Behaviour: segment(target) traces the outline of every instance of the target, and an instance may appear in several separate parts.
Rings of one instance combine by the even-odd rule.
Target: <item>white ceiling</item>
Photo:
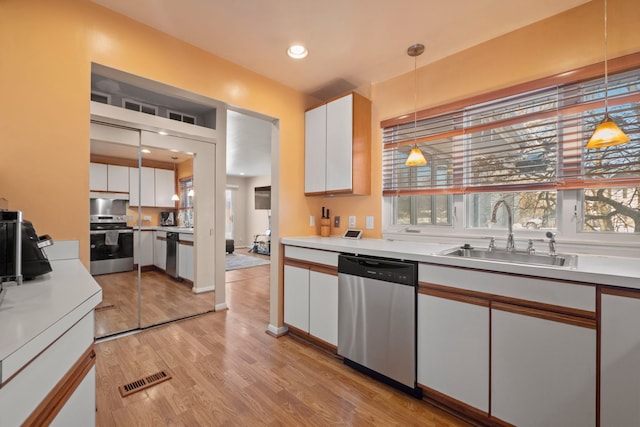
[[[93,0],[94,2],[293,88],[324,100],[365,84],[379,82],[413,70],[414,60],[406,55],[406,48],[415,43],[426,45],[426,53],[417,59],[419,67],[532,23],[585,3],[590,0],[296,0],[180,0]],[[286,55],[286,49],[292,43],[303,43],[309,50],[308,58],[294,61]]]
[[[136,0],[91,0],[96,3],[295,89],[320,99],[325,100],[361,86],[385,80],[413,70],[414,60],[405,53],[410,44],[421,43],[427,47],[425,53],[416,60],[419,67],[532,23],[585,3],[589,0],[261,0]],[[256,176],[270,174],[270,124],[264,120],[232,112],[229,116],[227,142],[227,174],[232,175]],[[306,59],[294,60],[286,56],[286,50],[293,42],[306,45],[310,53]]]

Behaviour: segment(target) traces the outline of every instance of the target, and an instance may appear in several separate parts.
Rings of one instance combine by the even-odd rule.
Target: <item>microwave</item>
[[[52,239],[47,235],[38,237],[31,222],[23,219],[21,211],[0,211],[0,282],[16,282],[20,285],[23,280],[29,280],[41,275],[52,271],[51,267],[43,248],[52,244]]]

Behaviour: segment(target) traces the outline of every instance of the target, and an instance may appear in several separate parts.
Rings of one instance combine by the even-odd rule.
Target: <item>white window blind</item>
[[[609,114],[632,140],[628,144],[588,151],[584,145],[604,115],[604,82],[602,78],[544,88],[462,108],[456,111],[420,118],[414,126],[412,115],[406,123],[395,124],[383,128],[383,195],[388,196],[566,189],[640,185],[640,68],[609,77]],[[423,151],[429,163],[418,167],[405,167],[404,162],[414,142]]]

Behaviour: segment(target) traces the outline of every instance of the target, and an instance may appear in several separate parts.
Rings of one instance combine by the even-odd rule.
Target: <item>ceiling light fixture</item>
[[[414,141],[413,147],[411,150],[405,162],[405,165],[411,167],[425,165],[427,161],[422,152],[418,147],[416,142],[417,126],[417,57],[423,53],[425,49],[424,45],[420,44],[414,44],[407,49],[407,54],[412,57],[414,57],[414,135],[413,133]]]
[[[587,149],[608,147],[626,143],[630,141],[629,137],[627,136],[609,116],[608,111],[608,71],[607,44],[608,40],[607,29],[607,0],[604,0],[604,44],[605,50],[604,61],[605,71],[604,75],[605,91],[605,113],[602,122],[598,125],[586,146]]]
[[[176,166],[175,162],[178,158],[179,157],[173,156],[172,157],[174,169],[174,181],[175,179]],[[175,202],[180,200],[178,195],[176,194],[178,193],[174,193],[172,197],[171,196],[171,200]]]
[[[295,59],[300,59],[305,58],[308,54],[308,50],[302,45],[292,45],[288,48],[287,52],[288,56]]]
[[[142,151],[141,152],[146,154],[150,154],[152,152],[148,149],[144,148],[140,150]]]

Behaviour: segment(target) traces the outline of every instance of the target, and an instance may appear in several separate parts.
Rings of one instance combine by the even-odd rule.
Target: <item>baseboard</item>
[[[214,291],[215,289],[215,285],[210,285],[212,286],[205,287],[201,287],[197,288],[193,287],[192,290],[192,292],[197,294],[207,292]]]
[[[216,312],[220,311],[224,311],[229,309],[229,308],[226,303],[221,303],[223,304],[217,304],[214,309]]]
[[[285,326],[277,327],[273,325],[269,324],[267,329],[267,333],[277,338],[284,335],[288,332],[288,327]]]

